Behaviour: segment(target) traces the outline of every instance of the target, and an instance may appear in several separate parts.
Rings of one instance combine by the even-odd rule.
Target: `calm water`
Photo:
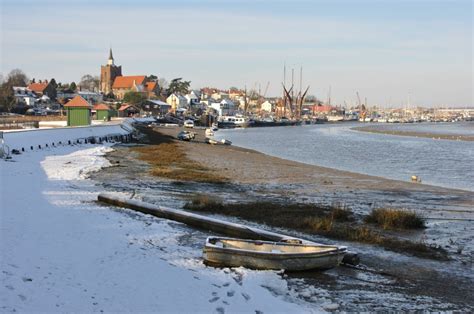
[[[474,142],[442,140],[368,133],[351,130],[353,126],[362,126],[362,124],[345,124],[329,124],[292,127],[258,128],[227,130],[219,130],[216,135],[220,138],[228,138],[235,145],[256,150],[274,156],[315,165],[406,181],[413,175],[421,176],[423,183],[428,184],[474,191]],[[443,129],[442,133],[473,134],[473,123],[451,123],[449,124],[409,124],[410,131],[420,131],[424,132],[433,131],[439,132],[438,125]]]

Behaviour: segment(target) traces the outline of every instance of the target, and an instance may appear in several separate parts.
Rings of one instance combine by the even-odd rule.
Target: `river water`
[[[259,151],[274,156],[290,160],[321,166],[404,181],[408,181],[413,174],[419,176],[424,184],[474,191],[474,142],[447,140],[369,133],[353,130],[351,128],[362,125],[358,123],[342,123],[298,126],[294,127],[279,127],[236,129],[219,130],[215,137],[230,139],[234,145]],[[431,132],[439,134],[453,134],[472,135],[474,131],[474,123],[429,124],[415,124],[397,125],[398,130],[405,130],[415,132]]]

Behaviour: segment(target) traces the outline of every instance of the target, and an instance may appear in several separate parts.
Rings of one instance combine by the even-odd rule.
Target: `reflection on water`
[[[336,124],[313,125],[296,127],[256,128],[228,130],[218,130],[216,137],[230,139],[234,145],[257,150],[270,155],[306,163],[343,170],[406,181],[413,175],[417,175],[422,178],[422,183],[474,191],[474,142],[443,140],[437,140],[426,138],[405,137],[380,134],[367,133],[351,130],[355,126],[362,124]],[[472,124],[467,123],[461,124],[441,124],[444,133],[468,134],[472,133]],[[412,131],[429,132],[436,130],[438,125],[422,124],[411,124],[406,126]]]

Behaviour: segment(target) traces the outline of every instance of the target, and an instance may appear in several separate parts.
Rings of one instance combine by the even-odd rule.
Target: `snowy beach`
[[[246,190],[244,184],[235,191],[235,186],[224,187],[194,184],[175,185],[169,180],[162,180],[147,173],[147,168],[126,145],[115,146],[111,143],[63,145],[45,148],[44,143],[66,139],[60,130],[12,132],[4,137],[12,147],[34,143],[34,151],[28,150],[9,161],[1,161],[1,268],[0,305],[3,312],[117,312],[266,312],[293,313],[344,310],[467,310],[471,306],[465,295],[454,290],[447,298],[441,297],[435,287],[427,294],[418,285],[406,286],[405,282],[422,284],[428,274],[444,282],[454,269],[459,269],[451,279],[461,291],[472,281],[471,274],[462,274],[459,262],[447,263],[410,257],[361,244],[341,242],[362,253],[364,263],[379,267],[381,261],[390,261],[382,272],[364,272],[341,267],[330,271],[299,274],[287,274],[277,271],[257,271],[240,268],[214,268],[205,266],[202,261],[202,248],[205,238],[212,234],[194,229],[182,224],[96,203],[98,193],[106,192],[174,206],[182,202],[183,195],[206,189],[234,197],[258,197],[260,182],[249,183],[256,190]],[[230,147],[213,147],[199,143],[181,143],[188,148],[190,156],[208,157],[208,163],[217,162],[209,156],[217,151],[235,157],[226,173],[236,173],[230,166],[247,155],[246,164],[256,167],[271,160],[275,166],[266,169],[282,182],[266,187],[273,192],[291,182],[291,177],[281,177],[276,169],[282,162],[311,175],[313,167],[277,159],[253,151]],[[129,132],[117,126],[71,129],[70,139]],[[441,264],[446,270],[434,272]],[[409,271],[408,264],[419,272]],[[316,241],[329,241],[315,236]],[[273,176],[260,178],[263,182]],[[324,173],[319,167],[315,172]]]

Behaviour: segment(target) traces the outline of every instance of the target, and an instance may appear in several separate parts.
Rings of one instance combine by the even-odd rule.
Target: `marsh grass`
[[[340,204],[329,206],[319,204],[295,203],[282,203],[263,201],[244,203],[224,203],[221,199],[206,195],[196,195],[185,204],[184,209],[233,216],[247,220],[274,226],[297,230],[312,234],[316,234],[339,240],[359,242],[376,245],[392,251],[406,253],[421,257],[444,260],[448,259],[447,252],[440,247],[433,247],[421,242],[415,242],[397,238],[393,236],[387,235],[366,225],[362,222],[355,220],[351,209]]]
[[[181,181],[189,181],[221,184],[227,182],[228,180],[210,169],[202,165],[187,158],[185,154],[178,144],[171,142],[166,143],[161,143],[158,145],[150,145],[132,148],[133,151],[138,152],[139,156],[138,158],[150,164],[151,168],[150,173],[155,176]]]
[[[374,224],[383,228],[384,229],[421,229],[425,228],[425,224],[423,219],[420,215],[413,211],[410,211],[398,209],[392,209],[378,208],[380,209],[375,209],[363,220],[367,223]]]

